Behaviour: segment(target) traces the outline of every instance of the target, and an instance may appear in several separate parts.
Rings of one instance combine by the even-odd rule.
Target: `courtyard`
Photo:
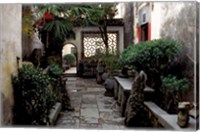
[[[199,52],[198,41],[199,29],[197,17],[199,13],[198,3],[194,2],[165,2],[161,3],[157,2],[133,2],[131,3],[60,4],[37,4],[25,5],[21,4],[11,5],[0,5],[0,17],[3,21],[0,26],[0,42],[3,43],[0,48],[1,62],[1,79],[2,91],[1,89],[2,126],[20,127],[18,126],[72,129],[124,130],[172,130],[191,131],[199,129],[199,81],[195,81],[199,79]],[[9,16],[1,12],[9,12]]]

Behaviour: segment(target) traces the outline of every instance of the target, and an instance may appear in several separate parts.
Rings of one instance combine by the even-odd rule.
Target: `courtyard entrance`
[[[64,73],[68,75],[76,75],[77,73],[77,48],[74,44],[70,43],[68,43],[64,45],[62,51],[62,56],[63,62],[62,60],[62,65],[65,71]]]

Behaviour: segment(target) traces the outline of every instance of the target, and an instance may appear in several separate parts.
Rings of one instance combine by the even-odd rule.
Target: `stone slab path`
[[[75,67],[71,67],[71,68],[65,71],[64,73],[69,74],[76,74],[77,72],[77,68]]]
[[[69,77],[67,82],[66,80],[66,87],[69,91],[71,100],[73,105],[75,109],[76,110],[72,112],[66,111],[61,112],[61,113],[58,119],[55,127],[59,128],[80,129],[113,129],[111,130],[118,129],[125,129],[124,122],[124,118],[120,116],[122,115],[120,113],[120,109],[113,97],[108,97],[104,96],[105,89],[104,86],[97,84],[95,79],[86,79],[75,77]]]

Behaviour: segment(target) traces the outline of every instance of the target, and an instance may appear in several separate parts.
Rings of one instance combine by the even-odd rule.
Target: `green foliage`
[[[106,68],[111,70],[111,73],[115,71],[116,70],[120,69],[120,67],[118,61],[119,56],[118,55],[108,54],[110,55],[105,55],[103,58],[104,63],[105,61],[106,67]]]
[[[100,21],[113,18],[117,11],[116,6],[116,4],[111,4],[108,3],[104,4],[90,4],[86,5],[80,4],[55,4],[41,5],[37,5],[38,9],[39,9],[38,16],[40,16],[39,19],[43,21],[43,24],[39,26],[40,31],[45,31],[50,32],[52,33],[54,38],[59,40],[64,41],[65,37],[69,36],[71,36],[67,34],[71,34],[73,27],[80,26],[86,26],[93,25],[101,27],[103,26],[107,26],[106,23],[100,23]],[[49,12],[53,15],[53,19],[48,21],[44,21],[43,19],[45,12]],[[104,40],[105,40],[103,36],[107,35],[107,31],[103,31],[105,35],[102,35],[103,39]]]
[[[71,65],[72,64],[76,61],[76,58],[74,54],[67,54],[64,56],[64,60],[65,60],[67,64]]]
[[[43,30],[44,30],[49,32],[54,31],[55,38],[60,39],[58,40],[63,40],[61,39],[65,38],[66,34],[70,32],[71,31],[72,31],[73,26],[71,22],[70,24],[70,22],[63,19],[59,19],[61,20],[53,20],[48,22],[43,26]]]
[[[94,56],[94,58],[98,59],[99,58],[104,58],[105,54],[101,52],[100,53],[96,53]]]
[[[87,8],[81,5],[74,5],[54,4],[50,4],[48,5],[39,5],[37,6],[39,10],[38,15],[39,17],[40,15],[39,21],[42,20],[43,22],[43,24],[39,26],[40,31],[46,31],[52,33],[53,37],[58,40],[63,41],[65,41],[64,40],[66,36],[71,36],[67,34],[70,34],[76,22],[77,23],[83,23],[79,20],[85,20],[80,17],[84,14],[88,14],[87,13],[89,10],[89,8]],[[48,12],[52,14],[53,18],[52,20],[47,21],[43,20],[43,19],[45,12]]]
[[[48,125],[49,121],[48,116],[50,108],[55,104],[56,100],[56,95],[55,95],[53,90],[50,86],[50,82],[54,80],[53,79],[46,75],[44,75],[42,70],[41,69],[37,69],[30,65],[23,65],[19,70],[18,77],[13,77],[14,95],[15,104],[14,109],[15,122],[16,124],[27,125]]]
[[[92,6],[94,10],[94,12],[91,12],[88,18],[89,21],[96,26],[98,26],[101,34],[102,39],[104,43],[105,47],[106,51],[105,49],[107,56],[109,53],[108,37],[107,26],[108,26],[107,22],[108,20],[113,18],[116,15],[117,11],[116,5],[115,3],[113,4],[108,3],[104,4],[97,4],[93,6]]]
[[[128,66],[133,68],[137,71],[141,71],[142,69],[146,74],[147,72],[147,85],[153,88],[157,92],[159,93],[160,91],[161,84],[161,80],[160,76],[164,76],[168,74],[172,74],[181,76],[181,72],[179,69],[175,71],[173,71],[175,66],[177,66],[181,57],[183,49],[183,44],[174,40],[166,39],[156,39],[158,40],[146,41],[142,42],[136,45],[131,45],[125,50],[123,52],[120,57],[120,64],[123,68],[124,65],[128,65]],[[156,102],[159,103],[159,98],[161,97],[157,97]]]
[[[93,24],[98,26],[102,26],[103,23],[99,22],[101,21],[109,19],[112,19],[117,13],[116,3],[107,3],[105,4],[95,4],[91,6],[92,11],[90,13],[88,17],[88,20]]]
[[[63,72],[64,71],[63,68],[61,68],[58,64],[54,63],[55,64],[51,64],[49,67],[49,71],[48,71],[50,76],[57,79],[57,78],[61,77],[60,76]]]
[[[48,66],[49,65],[53,65],[51,64],[59,63],[59,59],[55,56],[49,56],[47,59]]]
[[[120,66],[118,61],[119,57],[119,55],[111,54],[105,55],[107,54],[100,53],[98,54],[97,55],[96,53],[95,58],[98,59],[100,58],[108,71],[108,73],[109,71],[111,75],[110,75],[111,77],[113,73],[120,69]]]
[[[38,5],[39,13],[38,13],[41,18],[40,18],[41,20],[45,12],[50,12],[54,17],[53,19],[49,21],[45,21],[43,25],[42,25],[40,29],[46,31],[50,32],[54,32],[55,38],[63,40],[66,36],[66,34],[69,34],[72,30],[74,26],[78,26],[89,25],[93,21],[90,16],[92,15],[90,14],[94,14],[100,11],[98,9],[98,11],[91,5],[85,6],[87,5],[71,4],[65,4],[67,5],[61,4],[51,4],[47,5]],[[101,12],[102,14],[102,11]]]
[[[162,89],[163,87],[164,91],[167,91],[173,93],[182,93],[189,89],[189,83],[187,79],[185,78],[181,79],[177,79],[177,77],[175,76],[169,75],[166,77],[162,77]]]
[[[172,66],[174,61],[176,61],[179,57],[182,51],[182,44],[174,40],[162,39],[157,39],[159,40],[155,40],[142,42],[136,45],[130,45],[122,54],[120,59],[120,63],[123,67],[123,65],[128,65],[133,67],[138,70],[143,70],[146,72],[157,72],[157,73],[161,72],[161,75],[164,71],[165,72]]]
[[[183,96],[189,90],[190,86],[190,85],[189,81],[185,78],[179,79],[175,76],[171,75],[169,75],[165,77],[161,77],[162,81],[161,91],[163,95],[163,108],[169,113],[174,114],[178,112],[178,104],[180,101],[184,101]]]

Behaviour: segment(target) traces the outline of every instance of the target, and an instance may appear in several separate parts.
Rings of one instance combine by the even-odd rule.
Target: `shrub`
[[[54,78],[56,79],[60,77],[60,76],[63,72],[64,71],[63,68],[61,68],[58,64],[54,63],[50,65],[49,68],[49,75]]]
[[[48,116],[50,108],[55,104],[56,100],[56,96],[53,91],[53,90],[49,85],[52,80],[53,79],[48,76],[43,74],[41,69],[37,69],[30,65],[23,65],[19,70],[18,77],[14,77],[13,79],[14,91],[14,98],[15,102],[14,111],[14,119],[16,124],[31,125],[48,125],[49,121]]]
[[[120,62],[121,66],[128,65],[134,68],[139,71],[144,70],[147,74],[148,78],[148,82],[151,87],[158,87],[160,86],[155,86],[156,84],[151,80],[157,80],[157,83],[161,83],[159,81],[159,76],[162,75],[169,74],[170,69],[171,69],[180,56],[182,52],[182,45],[181,43],[174,40],[162,39],[157,39],[159,40],[155,40],[142,42],[136,45],[130,45],[127,49],[123,51],[120,58]]]
[[[164,90],[165,91],[170,92],[175,94],[179,93],[180,95],[179,99],[180,99],[181,102],[183,98],[182,95],[185,91],[189,89],[189,81],[185,78],[179,79],[178,80],[176,76],[169,75],[166,77],[161,77],[162,79],[162,87]]]
[[[49,56],[47,59],[47,63],[50,65],[56,63],[58,63],[58,61],[56,57],[54,56]]]
[[[182,49],[182,45],[178,42],[173,40],[161,39],[157,39],[159,40],[148,41],[142,42],[136,45],[131,45],[122,53],[120,61],[122,65],[124,65],[128,64],[140,70],[142,69],[143,70],[166,70],[169,66],[169,64],[173,63],[173,61],[177,59],[181,53]]]
[[[65,60],[67,64],[72,65],[76,60],[76,58],[74,54],[67,54],[64,56],[64,60]]]
[[[103,58],[104,63],[105,61],[106,68],[110,70],[112,74],[115,70],[121,69],[120,68],[118,61],[119,56],[118,55],[108,54],[110,55],[105,55]]]
[[[190,87],[189,81],[185,78],[178,79],[177,77],[172,75],[169,75],[165,77],[161,77],[162,81],[162,93],[166,96],[163,96],[167,99],[163,100],[166,102],[164,102],[165,108],[169,113],[176,113],[177,111],[178,102],[183,101],[183,96],[184,94]]]

